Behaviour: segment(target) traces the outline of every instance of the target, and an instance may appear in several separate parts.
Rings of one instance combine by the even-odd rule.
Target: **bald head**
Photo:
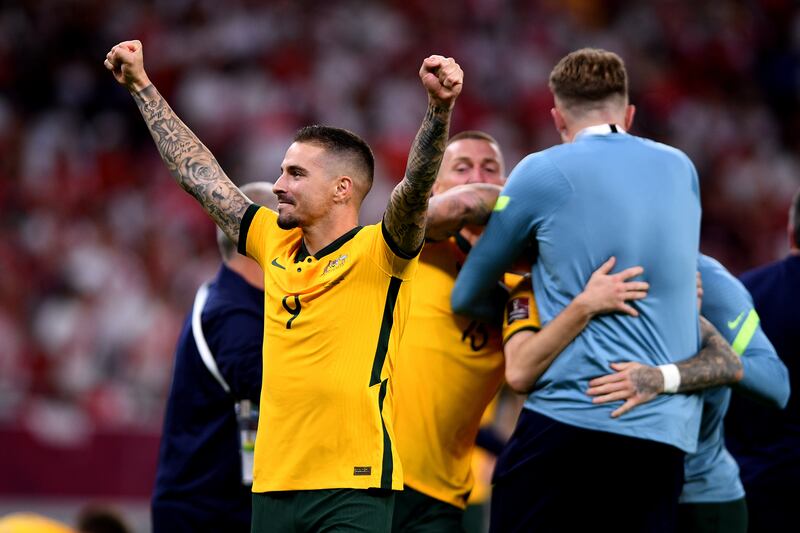
[[[253,202],[273,210],[277,210],[277,198],[272,191],[273,183],[261,181],[248,183],[240,187],[240,190]],[[217,242],[222,259],[227,262],[233,257],[236,252],[236,246],[219,227],[217,229]]]

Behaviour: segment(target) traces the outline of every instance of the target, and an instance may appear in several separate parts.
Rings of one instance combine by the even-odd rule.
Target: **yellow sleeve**
[[[373,246],[375,254],[382,269],[389,275],[400,279],[406,281],[413,279],[417,269],[419,254],[422,250],[422,246],[413,255],[405,254],[397,248],[382,222],[372,227],[375,232],[373,236]]]
[[[266,251],[266,247],[269,241],[268,235],[276,225],[277,213],[265,207],[255,204],[251,204],[243,216],[239,234],[238,252],[243,255],[249,256],[256,261],[263,267],[262,260],[265,256]]]
[[[515,334],[524,330],[529,330],[537,332],[541,329],[541,325],[530,278],[526,277],[521,280],[511,291],[504,311],[503,330],[503,341],[504,345]]]

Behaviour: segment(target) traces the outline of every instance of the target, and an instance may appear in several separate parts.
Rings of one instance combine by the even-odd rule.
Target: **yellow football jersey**
[[[420,492],[445,502],[464,508],[473,485],[471,458],[482,414],[503,382],[504,368],[500,330],[452,313],[450,297],[458,271],[465,260],[469,244],[460,238],[426,244],[422,252],[411,298],[411,311],[398,355],[395,373],[395,431],[404,472],[405,484]]]
[[[252,205],[245,214],[240,232],[239,250],[259,262],[265,274],[265,314],[263,370],[259,425],[256,438],[253,492],[339,488],[402,488],[402,467],[396,450],[392,419],[394,359],[410,306],[408,281],[413,277],[419,259],[402,257],[392,251],[380,224],[355,228],[312,256],[304,248],[301,229],[283,230],[277,226],[277,214],[266,208]]]
[[[471,466],[474,478],[474,484],[470,493],[468,501],[468,505],[479,505],[487,502],[491,493],[491,480],[495,459],[493,455],[479,447],[475,447],[472,457]],[[498,392],[484,411],[480,423],[480,428],[485,428],[491,426],[494,421],[499,399],[500,392]]]

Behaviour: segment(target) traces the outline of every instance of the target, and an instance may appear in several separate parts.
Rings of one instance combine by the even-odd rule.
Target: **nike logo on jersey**
[[[274,258],[271,264],[274,266],[285,270],[285,267],[280,264],[277,262],[277,258]]]
[[[737,317],[734,321],[728,321],[727,324],[729,328],[729,329],[734,330],[736,329],[744,317],[745,313],[743,310]]]

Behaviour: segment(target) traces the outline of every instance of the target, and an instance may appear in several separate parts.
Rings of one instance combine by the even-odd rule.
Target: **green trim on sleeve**
[[[237,247],[237,252],[244,256],[247,256],[247,245],[246,247],[247,236],[251,224],[257,212],[262,207],[254,203],[249,205],[244,215],[243,215],[239,230],[239,235]]]
[[[496,203],[493,209],[494,212],[502,211],[506,208],[510,201],[510,196],[501,195],[497,199]]]
[[[751,309],[734,340],[732,344],[733,350],[740,356],[741,356],[749,344],[759,324],[760,319],[755,309]]]

